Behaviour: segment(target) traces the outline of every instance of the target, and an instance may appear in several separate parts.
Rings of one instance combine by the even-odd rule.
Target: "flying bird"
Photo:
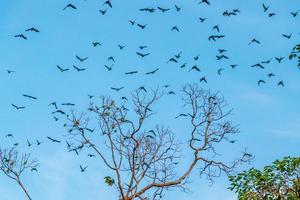
[[[37,100],[37,97],[36,97],[29,95],[23,94],[23,96],[28,98],[31,99]]]
[[[67,10],[65,9],[70,8],[76,10],[77,8],[77,7],[70,3],[69,4],[65,6],[63,10]]]
[[[17,38],[23,38],[21,39],[27,40],[27,37],[23,34],[20,34],[13,36]]]
[[[58,140],[50,137],[48,135],[47,137],[51,142],[55,143],[59,143],[62,142]]]
[[[24,31],[29,32],[29,31],[32,32],[37,32],[35,33],[41,32],[39,30],[33,27],[31,28],[30,28]]]
[[[14,104],[11,104],[12,106],[18,110],[25,109],[25,106],[18,106]]]
[[[88,57],[82,58],[76,55],[76,58],[81,62],[82,62],[88,59]]]

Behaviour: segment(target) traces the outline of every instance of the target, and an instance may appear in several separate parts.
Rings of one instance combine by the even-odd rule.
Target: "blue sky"
[[[112,9],[102,16],[98,10],[107,8],[100,0],[74,0],[77,10],[62,10],[69,1],[55,0],[0,0],[0,89],[1,93],[0,106],[0,147],[6,147],[15,142],[4,137],[10,132],[20,144],[20,150],[30,153],[40,160],[39,174],[28,173],[23,178],[34,199],[56,200],[107,199],[116,199],[116,192],[103,183],[103,177],[109,173],[101,163],[87,158],[84,154],[79,157],[66,151],[64,144],[53,145],[46,140],[47,135],[64,140],[65,131],[61,123],[55,123],[51,115],[52,109],[48,105],[51,101],[76,103],[76,110],[83,111],[89,103],[88,94],[99,96],[105,93],[117,98],[144,84],[148,88],[169,84],[178,95],[164,98],[157,106],[158,112],[156,120],[167,125],[184,141],[186,124],[173,118],[184,110],[181,106],[180,87],[187,83],[198,83],[205,88],[221,92],[234,112],[232,119],[239,126],[241,133],[235,137],[239,142],[231,147],[221,148],[225,160],[232,158],[232,153],[239,153],[246,148],[256,156],[253,163],[241,168],[261,167],[283,156],[299,156],[300,128],[300,92],[299,81],[300,73],[295,63],[286,59],[290,50],[299,40],[300,15],[294,18],[289,14],[300,9],[300,2],[277,0],[270,1],[250,0],[231,0],[225,1],[211,0],[211,7],[193,1],[162,1],[136,0],[128,1],[114,0]],[[185,193],[175,190],[167,193],[166,199],[203,199],[207,200],[222,199],[230,200],[236,198],[234,193],[227,190],[228,183],[224,175],[211,186],[204,177],[200,178],[196,170],[192,175],[190,187],[192,193]],[[15,183],[0,174],[0,188],[1,200],[17,200],[24,199],[22,192],[16,187]],[[140,8],[157,6],[173,8],[170,12],[162,13],[157,11],[153,14],[139,12]],[[181,63],[188,62],[186,69],[180,69],[180,65],[167,63],[167,59],[182,51]],[[208,35],[219,34],[211,29],[218,24],[221,34],[226,34],[225,38],[215,42],[208,42]],[[41,33],[26,33],[27,41],[12,37],[34,26],[39,29]],[[141,59],[136,54],[139,45],[148,45],[146,52],[152,52],[148,57]],[[217,48],[224,48],[228,50],[225,54],[231,59],[216,61]],[[107,71],[104,66],[109,56],[114,56],[116,61],[112,71]],[[270,58],[274,59],[262,70],[249,66]],[[227,17],[222,16],[223,11],[236,8],[241,11],[237,16]],[[44,143],[40,146],[27,148],[26,139],[33,141],[37,138]],[[276,16],[269,18],[262,8],[262,2],[270,6],[270,12],[276,12]],[[129,24],[129,19],[148,26],[143,30]],[[11,106],[12,103],[27,106],[23,111],[17,111]],[[200,73],[188,71],[195,63],[202,69]],[[83,163],[89,166],[86,173],[80,173],[79,164]],[[88,69],[83,72],[77,72],[72,69],[72,64]],[[21,94],[28,94],[38,97],[38,101],[25,99]],[[261,41],[261,45],[247,45],[254,37]],[[110,87],[126,86],[120,93],[113,92]],[[139,70],[138,74],[131,76],[124,76],[124,72]],[[89,57],[82,65],[74,56]],[[71,69],[67,72],[60,73],[55,65]],[[156,74],[148,77],[145,73],[160,67]],[[95,48],[91,47],[94,41],[100,41],[102,46]],[[206,76],[208,84],[200,83],[198,78]],[[281,65],[276,62],[275,57],[285,57]],[[256,82],[261,78],[267,83],[259,87]],[[171,28],[177,24],[181,32],[172,32]],[[174,8],[174,4],[181,6],[183,10],[177,13]],[[285,88],[276,86],[281,79],[285,82]],[[291,33],[292,37],[289,41],[281,35]],[[218,68],[225,68],[221,77],[217,73]],[[199,16],[208,18],[204,23],[200,23]],[[122,51],[118,49],[118,44],[127,45]],[[266,75],[271,72],[277,75],[270,79]],[[7,74],[6,69],[15,70],[13,74]],[[231,69],[230,64],[238,64],[235,70]],[[192,60],[195,55],[199,55],[199,61]]]

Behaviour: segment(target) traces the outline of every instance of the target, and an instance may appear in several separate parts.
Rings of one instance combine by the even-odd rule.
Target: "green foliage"
[[[115,182],[113,178],[109,176],[105,176],[104,179],[105,183],[109,186],[112,186]]]
[[[273,162],[270,166],[266,166],[261,170],[253,168],[247,171],[244,171],[233,176],[230,176],[229,179],[231,183],[230,190],[235,191],[238,195],[239,200],[276,200],[283,199],[293,200],[300,199],[300,157],[285,157],[281,160],[277,160]]]
[[[299,44],[295,46],[289,56],[289,59],[297,59],[298,61],[298,66],[300,70],[300,44]]]

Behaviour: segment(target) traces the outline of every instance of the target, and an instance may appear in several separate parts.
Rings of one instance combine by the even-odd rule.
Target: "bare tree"
[[[31,196],[30,196],[28,191],[24,185],[21,179],[22,174],[27,170],[35,171],[38,165],[38,161],[36,160],[31,160],[30,158],[30,154],[22,154],[21,157],[19,153],[16,149],[16,146],[13,147],[9,149],[0,149],[0,170],[8,177],[16,182],[21,188],[25,194],[27,198],[27,199],[32,200]]]
[[[123,97],[124,102],[119,105],[110,97],[103,96],[99,105],[91,103],[87,112],[79,114],[72,111],[68,118],[69,122],[64,126],[67,126],[69,135],[73,140],[79,142],[69,146],[69,150],[78,152],[85,147],[93,149],[102,162],[114,173],[114,177],[106,176],[104,181],[109,185],[115,186],[119,193],[119,200],[130,200],[137,199],[146,200],[151,199],[153,200],[162,198],[165,191],[176,187],[184,190],[188,189],[186,186],[187,180],[191,173],[196,167],[200,169],[200,175],[205,174],[210,179],[221,175],[222,171],[229,175],[237,164],[251,160],[251,154],[245,153],[238,159],[226,163],[218,159],[216,145],[222,141],[233,143],[233,140],[229,140],[229,136],[238,133],[238,128],[226,119],[232,110],[226,111],[226,104],[223,98],[217,93],[213,93],[202,89],[196,85],[187,85],[182,89],[184,106],[190,112],[179,115],[181,117],[185,117],[189,118],[189,126],[184,134],[189,134],[189,139],[187,145],[181,144],[175,137],[174,133],[169,129],[163,126],[158,125],[151,129],[148,128],[147,122],[154,113],[153,106],[165,93],[154,90],[148,91],[139,89],[132,93],[133,113],[126,105],[127,99]],[[189,152],[191,156],[190,162],[186,164],[186,171],[178,173],[178,165],[182,147],[188,148],[184,152]],[[99,144],[99,136],[91,126],[98,126],[100,135],[103,137],[104,145]]]

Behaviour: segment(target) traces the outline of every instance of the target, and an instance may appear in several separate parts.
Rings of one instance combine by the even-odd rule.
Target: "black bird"
[[[269,6],[267,6],[264,4],[262,4],[264,11],[265,13],[269,8]]]
[[[203,0],[199,3],[203,3],[209,5],[210,5],[210,2],[207,0]]]
[[[37,97],[36,97],[29,95],[23,94],[23,96],[31,99],[37,100]]]
[[[284,34],[282,34],[282,36],[288,39],[290,39],[292,35],[292,33],[288,35]]]
[[[199,59],[199,55],[196,56],[192,58],[195,60],[198,60]]]
[[[265,83],[267,83],[263,80],[259,80],[257,83],[259,87],[261,85],[259,84]]]
[[[145,11],[151,13],[155,12],[156,9],[154,8],[142,8],[138,10],[143,11]]]
[[[81,62],[82,62],[88,59],[88,57],[82,58],[76,55],[76,58]]]
[[[77,72],[78,72],[86,70],[85,68],[79,68],[74,65],[73,64],[73,68],[77,70]]]
[[[155,70],[145,73],[146,75],[153,74],[159,70],[159,68],[156,68]]]
[[[127,101],[128,101],[127,97],[123,96],[122,95],[121,99]]]
[[[167,63],[172,62],[178,63],[178,61],[174,58],[170,58],[167,62]]]
[[[207,83],[206,77],[205,76],[201,78],[200,77],[200,82],[204,82]]]
[[[195,65],[188,71],[195,70],[199,72],[200,72],[200,69]]]
[[[181,9],[181,7],[180,7],[175,4],[176,11],[179,12]]]
[[[20,34],[13,36],[17,38],[18,38],[18,37],[23,39],[26,40],[27,40],[27,37],[23,34]]]
[[[111,89],[117,91],[117,92],[124,88],[125,87],[114,88],[116,87],[111,87]]]
[[[61,141],[54,139],[48,136],[47,137],[51,142],[56,143],[60,143]]]
[[[125,47],[125,45],[123,45],[123,46],[119,44],[118,46],[120,50],[124,49]]]
[[[253,38],[249,43],[248,45],[251,45],[252,43],[261,44],[260,41],[259,41],[255,38]]]
[[[93,47],[101,46],[101,43],[99,42],[92,42]]]
[[[142,86],[137,89],[142,90],[145,92],[147,92],[146,88],[143,86]]]
[[[169,91],[168,94],[171,95],[176,95],[174,91]]]
[[[296,12],[290,12],[290,14],[294,17],[296,17],[298,15],[299,11],[299,10]]]
[[[108,57],[107,61],[110,61],[115,62],[115,60],[113,56],[109,56],[111,57]]]
[[[184,63],[179,67],[181,68],[185,68],[187,64],[188,63]]]
[[[106,13],[107,9],[103,10],[99,10],[99,12],[103,15]]]
[[[189,115],[182,113],[175,117],[175,119],[176,119],[180,117],[187,117]]]
[[[229,66],[233,69],[237,67],[239,65],[235,64],[232,64]]]
[[[25,109],[25,106],[18,106],[14,104],[11,104],[12,106],[18,110],[23,109]]]
[[[38,172],[37,168],[36,167],[32,167],[31,170],[31,172],[36,171],[34,172]]]
[[[62,68],[58,65],[55,66],[62,72],[68,71],[70,69],[66,68],[64,69]]]
[[[53,106],[54,106],[57,111],[58,109],[56,102],[51,102],[48,106],[52,105]]]
[[[135,20],[129,20],[129,21],[132,26],[135,25]]]
[[[227,51],[226,49],[218,49],[218,52],[221,54]]]
[[[35,33],[41,32],[39,30],[33,27],[31,28],[30,28],[24,31],[29,32],[29,31],[32,32],[37,32]]]
[[[13,135],[12,134],[8,134],[4,136],[7,137],[5,138],[9,137],[13,138]]]
[[[27,146],[29,147],[33,146],[32,145],[27,138]]]
[[[113,70],[112,69],[113,64],[110,66],[104,65],[107,69],[109,71]]]
[[[275,13],[269,13],[269,15],[268,13],[269,17],[275,16],[277,14]]]
[[[280,86],[284,87],[284,84],[282,80],[278,82],[277,85]]]
[[[225,59],[229,59],[230,58],[225,55],[219,55],[221,56],[217,55],[216,54],[217,60]]]
[[[136,25],[142,29],[146,28],[147,24],[141,25],[143,24],[138,24]]]
[[[273,58],[270,59],[265,61],[262,61],[262,64],[269,64],[272,60]]]
[[[284,58],[285,57],[275,57],[275,61],[276,60],[279,62],[277,63],[281,63]]]
[[[126,72],[125,75],[130,75],[138,73],[138,71],[129,71],[131,72]]]
[[[87,169],[87,165],[86,167],[83,167],[81,164],[80,167],[81,172],[85,172],[85,170]]]
[[[201,22],[202,23],[208,18],[203,18],[199,17],[199,19]]]
[[[179,28],[177,26],[173,26],[171,29],[171,31],[175,31],[179,32]]]
[[[217,25],[213,26],[212,30],[217,30],[215,31],[220,32],[219,27],[220,26]]]
[[[63,111],[61,110],[57,110],[53,112],[52,113],[52,114],[59,113],[63,115],[67,114]]]
[[[253,65],[250,67],[258,67],[264,69],[264,66],[259,63]]]
[[[275,76],[275,74],[271,72],[271,73],[268,74],[268,78],[269,76],[270,78],[274,76]]]
[[[143,58],[149,55],[150,55],[150,53],[142,54],[144,53],[137,52],[135,53]]]
[[[75,106],[75,104],[73,103],[63,103],[60,105],[67,106]]]
[[[221,72],[225,69],[221,68],[219,69],[218,70],[218,75],[221,75]]]
[[[71,8],[75,10],[77,9],[77,7],[70,3],[71,4],[67,4],[69,5],[65,6],[63,10],[68,9],[66,8]]]
[[[181,56],[182,52],[180,52],[174,56],[176,57],[174,58],[179,59]]]
[[[142,50],[147,48],[147,46],[143,45],[138,47],[140,48],[138,49]]]
[[[213,35],[209,36],[208,40],[211,41],[211,40],[216,41],[216,39],[220,39],[225,37],[225,35]]]
[[[11,70],[6,70],[8,74],[15,73],[15,71]]]
[[[112,8],[112,4],[111,4],[110,0],[108,0],[103,3],[107,5],[111,8]]]
[[[91,157],[95,157],[95,155],[93,154],[88,154],[88,157],[93,158]]]
[[[167,8],[157,7],[158,9],[159,10],[163,12],[169,11],[171,9]]]

